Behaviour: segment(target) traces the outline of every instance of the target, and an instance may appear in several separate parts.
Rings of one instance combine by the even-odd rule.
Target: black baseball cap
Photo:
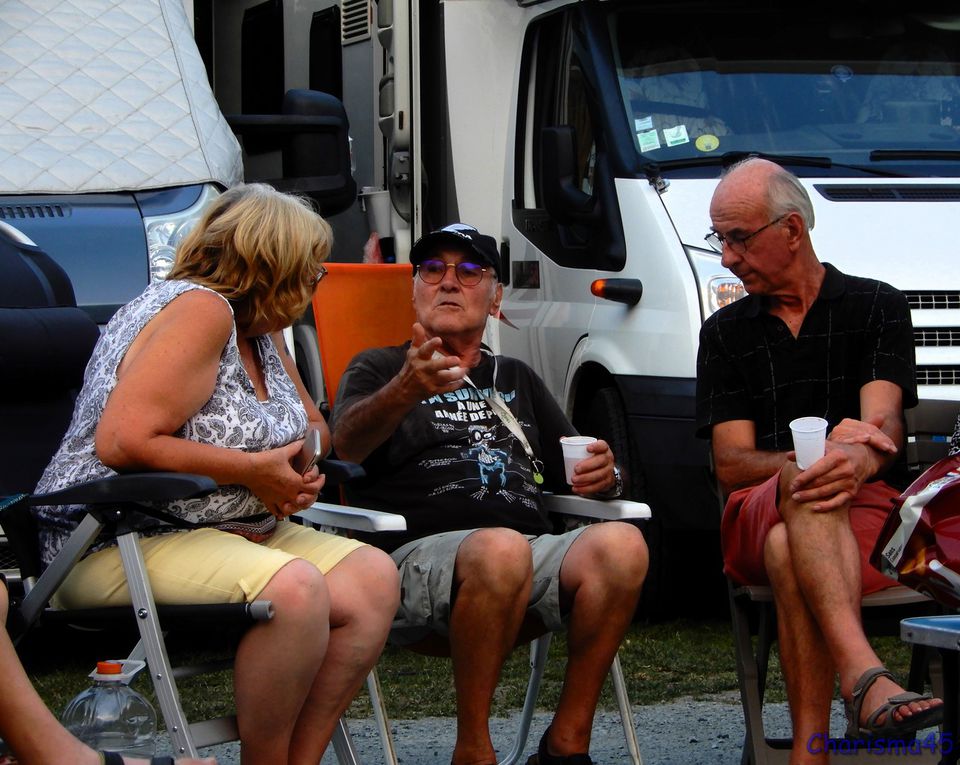
[[[477,262],[490,266],[494,269],[498,280],[501,281],[501,271],[500,258],[496,241],[493,237],[482,234],[474,227],[463,223],[454,223],[425,235],[416,242],[411,250],[410,261],[415,266],[435,253],[438,248],[446,246],[464,252]]]

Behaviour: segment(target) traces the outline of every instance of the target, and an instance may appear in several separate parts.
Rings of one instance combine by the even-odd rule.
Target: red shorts
[[[777,504],[777,493],[779,478],[779,472],[762,484],[733,492],[727,500],[721,524],[721,537],[724,559],[724,572],[738,584],[767,585],[769,581],[763,560],[763,550],[766,538],[771,528],[782,521]],[[869,564],[868,560],[881,529],[892,507],[891,500],[899,495],[898,491],[882,481],[864,484],[851,506],[849,517],[852,530],[859,546],[861,559],[862,591],[864,595],[894,586],[898,583],[883,575]]]

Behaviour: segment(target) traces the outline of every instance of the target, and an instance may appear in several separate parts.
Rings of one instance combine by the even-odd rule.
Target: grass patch
[[[653,704],[689,697],[699,698],[738,691],[730,626],[725,620],[697,621],[687,619],[656,624],[633,624],[619,653],[632,703]],[[47,705],[58,714],[70,699],[90,683],[86,676],[98,659],[122,657],[131,642],[90,636],[72,637],[62,632],[51,635],[40,632],[33,635],[21,652],[33,682]],[[398,719],[454,715],[455,703],[449,660],[427,657],[388,646],[377,667],[390,716]],[[180,682],[181,696],[190,720],[232,713],[232,675],[228,669]],[[522,707],[529,671],[527,647],[515,650],[506,664],[494,701],[494,715],[505,715]],[[227,655],[214,638],[209,635],[171,638],[170,649],[173,662],[221,660]],[[554,638],[537,706],[548,710],[556,704],[562,682],[566,646],[563,634]],[[910,656],[907,646],[894,637],[875,640],[878,652],[896,675],[906,678]],[[773,702],[785,699],[782,678],[775,655],[771,662],[767,698]],[[360,719],[371,714],[365,691],[359,694],[348,715]],[[142,672],[134,687],[155,702],[149,680]],[[603,708],[616,707],[609,682],[600,703]]]

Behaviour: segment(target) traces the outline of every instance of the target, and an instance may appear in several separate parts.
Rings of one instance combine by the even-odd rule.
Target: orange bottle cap
[[[97,672],[100,674],[121,674],[123,669],[122,664],[118,662],[110,661],[101,661],[97,663]]]

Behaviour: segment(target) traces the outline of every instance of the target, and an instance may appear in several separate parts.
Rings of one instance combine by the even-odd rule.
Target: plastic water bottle
[[[149,757],[154,756],[157,721],[155,709],[141,694],[129,687],[129,683],[145,663],[141,661],[111,661],[98,662],[96,670],[90,673],[93,685],[78,695],[67,704],[61,716],[61,722],[73,735],[94,749],[117,752],[123,755]]]

